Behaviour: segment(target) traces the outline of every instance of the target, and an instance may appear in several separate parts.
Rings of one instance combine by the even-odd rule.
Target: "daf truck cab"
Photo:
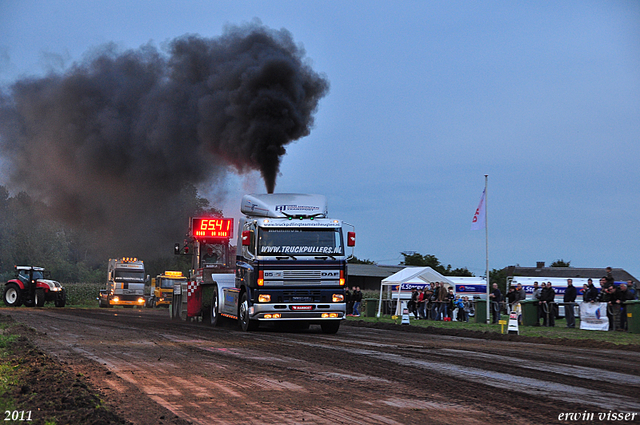
[[[292,194],[262,194],[258,195],[245,195],[242,200],[241,211],[246,216],[239,224],[236,264],[236,285],[239,323],[243,330],[256,329],[261,322],[297,322],[299,326],[320,325],[324,333],[335,333],[346,316],[346,307],[344,291],[347,284],[346,264],[348,257],[347,248],[355,246],[355,231],[344,232],[343,227],[354,227],[337,219],[329,218],[326,199],[323,195]]]
[[[311,325],[319,325],[324,333],[336,333],[346,316],[345,289],[347,285],[346,263],[348,259],[347,248],[355,246],[355,231],[344,231],[354,226],[328,217],[326,198],[320,195],[292,194],[255,194],[242,197],[241,212],[246,215],[239,222],[234,266],[227,256],[232,250],[228,243],[232,237],[233,218],[195,217],[190,219],[189,232],[183,248],[178,243],[173,247],[176,254],[191,255],[193,267],[188,282],[175,286],[170,317],[196,321],[207,321],[216,326],[226,319],[235,320],[243,331],[254,330],[265,323],[291,325],[303,330]]]

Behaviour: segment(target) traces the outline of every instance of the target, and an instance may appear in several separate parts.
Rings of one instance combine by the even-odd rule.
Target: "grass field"
[[[640,334],[624,332],[612,332],[583,330],[579,329],[579,320],[577,320],[576,328],[570,329],[566,327],[566,323],[564,319],[557,319],[554,327],[519,326],[519,335],[534,337],[552,338],[580,339],[607,342],[617,344],[627,344],[640,345]],[[448,322],[428,320],[420,320],[410,319],[410,326],[433,327],[438,328],[479,331],[484,332],[507,333],[507,325],[502,326],[497,324],[475,323],[471,317],[470,322]],[[347,320],[361,320],[369,322],[395,323],[400,324],[402,319],[399,317],[394,319],[392,316],[383,316],[379,318],[362,316],[360,317],[348,317]],[[501,319],[508,321],[508,317],[504,314]]]
[[[0,322],[0,411],[4,412],[8,410],[13,410],[15,405],[11,397],[7,397],[7,393],[10,391],[11,387],[16,385],[17,379],[17,373],[13,365],[5,361],[9,354],[10,347],[11,343],[17,339],[18,335],[10,335],[5,332],[9,325]]]

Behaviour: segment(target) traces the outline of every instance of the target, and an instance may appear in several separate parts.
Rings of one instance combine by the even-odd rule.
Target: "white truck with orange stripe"
[[[144,295],[145,282],[149,279],[145,274],[144,262],[136,258],[124,257],[125,258],[109,259],[107,272],[108,274],[106,289],[100,290],[98,301],[101,308],[109,308],[115,306],[134,307],[142,307],[146,301]]]

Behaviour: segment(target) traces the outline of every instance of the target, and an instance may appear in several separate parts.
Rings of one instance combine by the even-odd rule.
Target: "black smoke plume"
[[[187,221],[171,222],[178,214],[180,199],[185,187],[207,185],[214,194],[228,172],[260,171],[268,192],[273,192],[286,144],[309,134],[318,102],[328,92],[329,82],[309,66],[304,49],[295,44],[289,31],[270,29],[258,23],[227,27],[221,37],[210,38],[188,35],[170,41],[163,51],[149,44],[134,50],[120,51],[112,45],[102,46],[83,62],[74,64],[68,71],[39,78],[28,78],[15,82],[0,96],[0,151],[5,168],[3,180],[11,189],[25,190],[48,203],[57,218],[95,231],[107,239],[134,239],[137,247],[165,240],[159,234],[184,234]]]

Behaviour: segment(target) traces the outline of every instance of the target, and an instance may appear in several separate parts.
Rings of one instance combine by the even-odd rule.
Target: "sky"
[[[276,192],[315,193],[327,195],[330,215],[354,225],[357,235],[356,257],[384,264],[399,264],[405,251],[434,255],[445,265],[465,267],[479,277],[485,272],[487,234],[489,269],[563,260],[576,267],[621,268],[640,278],[640,1],[539,1],[533,2],[477,1],[152,1],[0,0],[0,85],[6,87],[19,79],[63,71],[104,43],[114,43],[124,49],[134,49],[150,42],[157,47],[186,34],[218,38],[227,25],[240,25],[257,19],[270,29],[288,29],[296,43],[304,47],[310,66],[330,82],[329,93],[320,101],[311,133],[287,146],[276,182]],[[225,197],[213,200],[229,216],[240,217],[239,202],[244,193],[266,192],[259,173],[231,174],[223,181]],[[485,186],[487,174],[487,230],[471,230],[471,222]],[[219,193],[219,188],[202,186],[200,193]]]

